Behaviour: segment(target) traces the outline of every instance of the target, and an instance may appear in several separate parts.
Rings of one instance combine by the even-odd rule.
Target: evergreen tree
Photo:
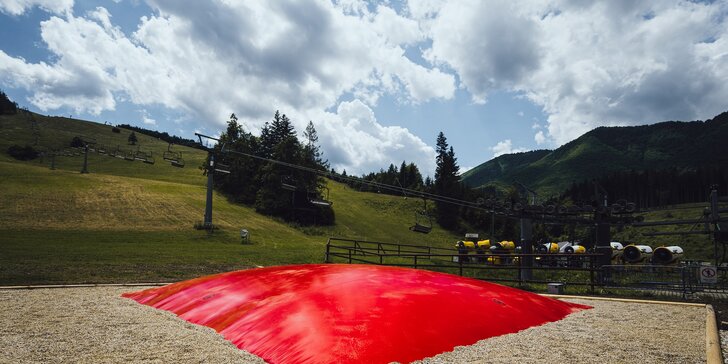
[[[433,189],[435,194],[453,198],[459,198],[461,190],[459,179],[459,167],[455,157],[453,148],[449,146],[443,133],[439,132],[436,143],[436,167],[434,184]],[[438,223],[443,227],[447,229],[455,229],[457,226],[459,209],[457,205],[436,201],[436,207],[437,211],[436,215]]]
[[[216,162],[230,165],[230,173],[221,175],[215,178],[215,186],[232,197],[237,201],[247,203],[251,203],[255,201],[255,196],[258,189],[258,184],[256,180],[257,172],[260,167],[260,162],[255,159],[237,156],[231,156],[229,159],[226,154],[216,153]],[[216,147],[217,152],[223,144],[225,149],[250,154],[254,154],[258,149],[258,139],[250,133],[245,131],[239,123],[235,114],[232,114],[225,132],[221,134],[220,141]]]
[[[129,135],[128,140],[128,144],[132,145],[136,145],[136,144],[138,141],[138,139],[134,132],[133,132]]]
[[[318,144],[318,138],[316,130],[312,121],[310,121],[303,134],[306,143],[304,146],[304,154],[309,165],[315,168],[323,170],[328,169],[329,166],[328,161],[323,160],[323,155]]]
[[[17,104],[11,101],[6,94],[2,91],[0,91],[0,114],[16,114],[18,109]]]

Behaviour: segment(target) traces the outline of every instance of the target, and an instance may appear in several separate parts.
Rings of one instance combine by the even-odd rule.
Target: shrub
[[[77,148],[84,147],[84,143],[82,139],[80,137],[76,136],[72,139],[72,140],[70,144],[71,147],[75,147]]]
[[[117,127],[112,127],[112,132],[115,133],[119,133],[122,131]]]
[[[38,157],[38,152],[33,147],[29,146],[22,147],[18,145],[12,145],[7,149],[8,154],[14,158],[20,160],[30,160],[34,159]]]

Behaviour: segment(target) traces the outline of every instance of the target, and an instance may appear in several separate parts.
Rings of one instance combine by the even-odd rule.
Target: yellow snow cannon
[[[492,245],[490,249],[492,250],[509,251],[513,251],[515,248],[515,242],[511,241],[507,241],[503,241],[497,242]]]
[[[643,263],[649,261],[653,253],[653,249],[649,246],[645,245],[637,245],[631,244],[623,248],[622,260],[626,263],[633,264]]]
[[[566,246],[564,249],[564,253],[569,254],[582,254],[586,253],[586,249],[585,247],[581,245],[574,244],[572,245]]]
[[[653,264],[662,265],[674,264],[678,262],[682,257],[683,253],[683,249],[678,246],[662,246],[655,249],[653,253],[652,260]]]
[[[484,249],[489,249],[491,244],[490,243],[490,239],[485,239],[487,240],[483,240],[477,241],[476,245],[481,248]]]
[[[472,241],[457,241],[454,247],[460,250],[461,249],[466,249],[470,251],[471,251],[475,250],[480,242],[476,243]]]

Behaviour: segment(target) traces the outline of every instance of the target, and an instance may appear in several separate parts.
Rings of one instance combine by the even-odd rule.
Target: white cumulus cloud
[[[546,143],[547,139],[543,131],[539,130],[534,136],[534,139],[538,146],[543,144]]]
[[[688,120],[709,118],[725,110],[728,97],[728,28],[728,4],[724,1],[707,2],[679,1],[640,2],[628,1],[581,2],[567,0],[517,1],[494,0],[484,1],[470,0],[444,3],[410,4],[410,8],[432,40],[432,47],[424,51],[427,58],[436,64],[453,67],[475,102],[485,102],[489,93],[499,90],[521,93],[541,107],[548,116],[548,135],[558,144],[562,144],[597,126],[641,124],[669,120]]]
[[[72,10],[74,2],[73,0],[0,0],[0,12],[6,13],[12,15],[20,15],[24,13],[35,6],[37,6],[46,11],[57,14],[63,14]]]
[[[528,150],[525,148],[513,148],[511,139],[507,139],[497,143],[497,144],[489,149],[493,152],[493,158],[497,157],[504,154],[524,152]]]
[[[182,2],[167,0],[149,0],[156,13],[142,18],[134,34],[126,34],[113,24],[113,16],[103,7],[82,15],[53,16],[41,23],[41,37],[54,57],[50,62],[30,63],[0,51],[0,75],[5,83],[30,90],[30,103],[44,111],[65,107],[94,114],[116,109],[117,100],[125,99],[139,106],[158,105],[184,113],[212,130],[220,130],[232,111],[254,129],[258,128],[278,110],[291,115],[297,129],[302,130],[310,119],[317,125],[321,142],[338,148],[331,160],[351,173],[367,172],[370,165],[380,169],[385,151],[398,160],[405,159],[426,165],[425,156],[431,156],[424,142],[404,128],[380,126],[375,120],[360,125],[369,131],[351,129],[352,119],[338,115],[352,107],[350,103],[339,103],[342,97],[350,93],[361,106],[373,107],[382,94],[392,95],[402,102],[415,104],[435,99],[452,99],[455,91],[455,77],[435,66],[421,65],[406,58],[402,46],[423,40],[417,21],[402,16],[387,6],[378,6],[375,11],[346,11],[342,5],[324,1],[230,2]],[[340,138],[364,132],[361,138]],[[373,139],[382,145],[373,147]]]

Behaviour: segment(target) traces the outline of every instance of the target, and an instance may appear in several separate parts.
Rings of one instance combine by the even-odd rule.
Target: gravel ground
[[[145,287],[101,287],[97,288],[66,288],[23,290],[0,290],[0,363],[215,363],[264,363],[263,359],[238,349],[211,329],[188,323],[167,312],[142,305],[119,296],[124,292],[140,290]]]
[[[454,351],[424,359],[421,363],[605,363],[706,363],[705,326],[706,308],[657,304],[629,303],[572,299],[568,301],[589,305],[595,308],[568,315],[565,319],[511,334],[484,340],[466,347],[456,347]]]
[[[18,290],[0,290],[0,363],[60,362],[87,363],[113,362],[178,363],[264,363],[260,358],[236,348],[211,329],[190,324],[165,311],[157,310],[120,297],[122,292],[139,290],[143,287],[99,287],[83,288]],[[572,363],[705,363],[705,309],[696,307],[582,300],[569,300],[595,307],[571,315],[560,321],[486,340],[423,360],[422,363]],[[724,348],[728,336],[721,331]]]

